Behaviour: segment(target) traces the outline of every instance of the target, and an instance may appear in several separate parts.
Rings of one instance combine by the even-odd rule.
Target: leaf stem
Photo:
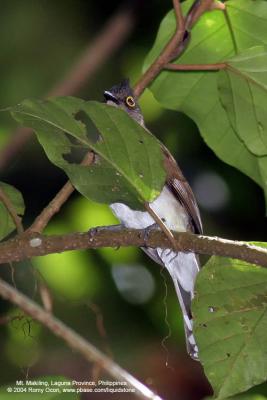
[[[169,63],[165,65],[164,69],[178,71],[214,71],[224,69],[228,66],[227,65],[226,63],[203,64],[175,64]]]

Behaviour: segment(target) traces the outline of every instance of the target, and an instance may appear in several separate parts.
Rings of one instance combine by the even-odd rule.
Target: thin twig
[[[0,264],[15,261],[20,261],[37,256],[41,256],[53,253],[58,253],[73,250],[80,250],[107,247],[126,247],[130,246],[158,248],[159,247],[163,249],[169,248],[173,248],[177,251],[194,252],[199,254],[214,255],[239,259],[254,264],[267,267],[267,249],[257,246],[242,242],[213,237],[198,235],[188,232],[171,232],[175,240],[175,245],[171,246],[169,238],[165,233],[158,230],[151,230],[148,234],[146,230],[126,229],[119,230],[108,227],[103,227],[99,228],[95,228],[85,233],[75,233],[49,236],[37,234],[33,232],[25,233],[0,244]]]
[[[169,63],[165,65],[164,69],[176,71],[214,71],[218,70],[225,69],[227,65],[226,63],[203,64],[177,64]]]
[[[162,400],[159,396],[155,394],[148,388],[100,351],[94,346],[74,331],[30,299],[21,293],[1,279],[0,280],[0,296],[16,305],[27,314],[35,320],[39,322],[51,331],[55,335],[62,339],[74,350],[80,353],[86,360],[96,363],[115,379],[119,381],[124,381],[128,383],[128,387],[132,388],[134,393],[141,399]]]
[[[47,225],[51,218],[59,211],[61,207],[68,199],[73,192],[74,188],[70,181],[67,181],[67,182],[60,190],[50,202],[42,211],[37,217],[29,229],[30,231],[41,233],[43,230]]]
[[[61,189],[47,206],[42,211],[35,220],[31,226],[28,230],[35,232],[41,233],[48,223],[53,216],[59,211],[61,207],[68,199],[75,189],[69,180]],[[94,158],[94,152],[88,152],[80,165],[88,166],[93,162]]]
[[[3,203],[12,219],[16,227],[18,234],[19,234],[23,233],[24,229],[22,224],[21,219],[18,215],[14,206],[8,196],[4,191],[2,187],[0,187],[0,201]]]
[[[89,80],[118,48],[122,46],[133,29],[134,23],[134,18],[133,7],[131,6],[128,8],[121,9],[110,18],[102,30],[88,46],[81,55],[81,56],[62,82],[58,83],[48,92],[47,96],[53,96],[74,95],[83,85],[87,84]],[[0,152],[0,170],[4,169],[21,150],[33,134],[32,130],[28,128],[19,128],[11,137],[8,143]]]

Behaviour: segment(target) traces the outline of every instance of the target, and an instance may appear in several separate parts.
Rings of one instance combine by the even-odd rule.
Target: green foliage
[[[200,351],[199,355],[206,374],[212,385],[217,398],[226,398],[244,391],[266,380],[267,372],[267,340],[266,336],[267,322],[267,270],[238,260],[216,257],[212,257],[198,275],[195,289],[196,295],[193,304],[193,313],[195,320],[194,331]]]
[[[158,141],[123,111],[107,105],[91,101],[87,102],[76,98],[66,97],[43,101],[27,100],[12,109],[12,115],[22,124],[34,129],[41,144],[50,160],[56,165],[64,170],[77,190],[81,192],[84,196],[96,201],[107,203],[122,201],[134,208],[142,208],[143,202],[153,200],[160,192],[165,180],[165,174],[162,163],[163,157]],[[76,148],[87,150],[92,149],[99,156],[89,168],[67,161],[67,156]]]
[[[231,123],[220,100],[217,84],[218,72],[182,72],[164,71],[151,83],[151,89],[157,100],[166,108],[183,111],[196,122],[203,138],[219,158],[242,171],[253,179],[266,190],[266,169],[267,163],[265,159],[256,156]],[[221,62],[234,55],[234,43],[222,12],[218,10],[204,14],[193,29],[191,42],[186,50],[176,62],[180,64],[201,64]],[[267,44],[267,33],[266,29],[267,17],[267,2],[260,0],[229,0],[226,4],[228,14],[234,34],[234,40],[239,52],[257,45]],[[154,45],[145,62],[144,69],[148,67],[159,54],[175,30],[175,19],[173,10],[166,15],[162,22]],[[193,1],[187,1],[182,4],[185,12]],[[262,61],[258,59],[252,63],[257,68]],[[250,136],[257,136],[258,127],[257,131],[251,132]]]
[[[7,184],[3,182],[0,182],[0,188],[2,189],[13,205],[18,215],[23,215],[25,208],[23,198],[20,192],[12,186]],[[13,231],[16,227],[13,220],[4,204],[0,201],[0,241]]]

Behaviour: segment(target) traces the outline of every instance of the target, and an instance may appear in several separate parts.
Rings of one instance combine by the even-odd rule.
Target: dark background
[[[2,267],[1,274],[18,287],[32,297],[39,298],[34,288],[38,270],[51,290],[54,303],[54,313],[102,350],[107,352],[121,365],[166,399],[200,399],[212,392],[199,364],[191,360],[186,354],[182,321],[173,286],[166,272],[135,248],[117,250],[105,249],[87,252],[73,252],[33,259],[31,263],[27,262]],[[153,43],[160,21],[171,6],[171,1],[140,1],[30,0],[2,0],[0,18],[0,50],[1,54],[0,73],[0,108],[14,105],[29,97],[40,98],[62,79],[106,22],[122,6],[136,6],[134,30],[124,45],[109,58],[83,86],[78,96],[87,99],[102,100],[102,92],[128,76],[133,84],[140,75],[144,58]],[[260,188],[243,174],[219,160],[204,143],[194,122],[181,113],[163,110],[147,90],[140,100],[146,123],[150,130],[165,143],[173,153],[191,184],[199,202],[206,234],[245,240],[266,241],[266,224],[263,194]],[[20,379],[49,375],[62,375],[79,380],[91,380],[93,373],[102,378],[103,373],[87,363],[46,330],[26,318],[17,318],[11,323],[0,326],[0,385]],[[50,163],[35,138],[32,138],[0,174],[0,179],[13,185],[22,192],[26,205],[24,223],[27,227],[67,180],[65,174]],[[75,193],[50,224],[45,233],[61,233],[86,230],[93,226],[117,223],[106,205],[94,204]],[[0,147],[4,146],[14,132],[15,124],[6,113],[0,113]],[[20,316],[21,312],[1,301],[0,306],[1,315]],[[100,327],[102,317],[105,331]],[[96,395],[98,399],[110,396]],[[132,397],[124,394],[123,399]]]

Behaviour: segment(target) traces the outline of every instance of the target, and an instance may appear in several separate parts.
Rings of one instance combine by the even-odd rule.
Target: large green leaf
[[[20,192],[12,186],[7,184],[3,182],[0,182],[0,187],[4,192],[9,199],[16,211],[18,215],[23,215],[25,209],[24,202],[23,198]],[[10,215],[5,205],[0,201],[0,240],[1,240],[14,230],[16,227],[11,216]]]
[[[120,201],[125,203],[134,208],[141,208],[144,201],[152,201],[160,192],[165,180],[165,172],[163,168],[163,158],[160,146],[157,140],[123,111],[114,107],[93,101],[87,102],[76,98],[66,97],[64,98],[56,98],[44,101],[27,100],[12,109],[12,115],[22,124],[34,129],[41,144],[50,160],[66,172],[74,186],[85,196],[99,202],[109,203]],[[86,150],[91,149],[98,155],[94,163],[89,167],[79,165],[81,156],[78,161],[68,161],[68,157],[76,148]]]
[[[258,159],[248,149],[241,138],[236,134],[219,99],[217,84],[218,72],[184,72],[164,71],[151,83],[151,90],[158,101],[167,108],[183,111],[196,122],[205,141],[222,160],[239,169],[265,188],[267,184],[263,180],[259,170]],[[234,54],[234,46],[222,11],[217,10],[204,14],[192,30],[192,38],[188,48],[176,62],[183,64],[202,63],[214,63],[226,60]],[[226,4],[227,10],[233,29],[236,43],[239,51],[257,45],[267,44],[267,2],[260,0],[229,0]],[[154,45],[145,62],[144,69],[148,67],[159,54],[175,30],[175,19],[173,10],[166,15],[162,22]],[[183,3],[184,13],[192,3],[191,0]]]
[[[267,269],[236,260],[216,257],[212,257],[198,275],[195,288],[196,294],[193,304],[194,330],[199,349],[199,355],[206,374],[213,387],[216,397],[221,398],[226,398],[246,390],[253,386],[265,381],[267,376]]]
[[[259,46],[249,49],[234,57],[227,61],[226,68],[219,73],[219,79],[218,83],[221,99],[233,127],[240,138],[245,144],[249,151],[258,156],[267,155],[267,48],[262,46]]]

